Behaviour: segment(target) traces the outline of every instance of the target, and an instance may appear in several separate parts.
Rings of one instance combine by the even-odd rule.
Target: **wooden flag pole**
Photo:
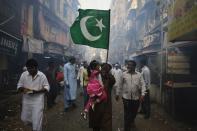
[[[110,13],[111,15],[111,10],[109,8],[109,32],[108,37],[109,35],[108,42],[107,54],[106,59],[106,64],[108,62],[109,50],[110,37],[110,15],[111,17]]]
[[[107,64],[108,60],[109,49],[107,49],[107,54],[106,58],[106,62]]]

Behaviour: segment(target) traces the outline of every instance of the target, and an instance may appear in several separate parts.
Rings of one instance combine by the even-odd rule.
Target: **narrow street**
[[[78,94],[77,104],[77,108],[65,113],[64,111],[63,113],[63,96],[64,95],[60,94],[57,99],[57,103],[54,107],[50,109],[46,109],[45,113],[44,126],[44,131],[90,131],[92,130],[88,128],[88,120],[84,120],[80,115],[81,110],[82,112],[83,106],[82,108],[83,102],[83,98],[80,94],[81,90]],[[178,122],[174,120],[166,113],[164,112],[162,108],[155,104],[152,104],[152,111],[151,118],[147,120],[143,118],[143,115],[139,114],[138,115],[136,120],[136,124],[137,128],[136,127],[135,131],[195,131],[197,130],[197,126],[180,122]],[[15,105],[10,107],[13,109],[9,109],[9,110],[11,114],[10,116],[6,116],[4,120],[0,122],[0,131],[31,131],[31,128],[27,127],[24,126],[20,119],[20,105],[19,96],[17,95],[12,97],[7,104],[11,104]],[[113,131],[123,131],[123,108],[121,100],[117,102],[116,102],[113,97]]]
[[[91,80],[95,80],[92,85],[97,85],[89,91],[97,93],[88,93],[89,96],[94,96],[96,100],[101,97],[107,98],[100,87],[107,88],[106,94],[110,94],[108,88],[112,86],[111,74],[115,77],[116,82],[113,86],[116,87],[116,93],[122,92],[122,94],[128,102],[128,106],[132,105],[136,113],[134,100],[141,99],[144,95],[144,104],[149,116],[150,98],[151,100],[151,112],[150,119],[145,119],[143,114],[138,113],[135,123],[137,127],[131,131],[197,131],[197,59],[197,0],[0,0],[0,131],[32,131],[31,125],[25,125],[21,120],[22,95],[16,92],[33,93],[34,97],[26,97],[24,103],[28,105],[27,110],[32,107],[33,113],[26,112],[25,116],[33,115],[36,122],[41,120],[43,107],[43,94],[35,95],[44,92],[48,89],[48,108],[54,104],[54,97],[59,89],[55,88],[63,84],[68,85],[64,88],[70,88],[69,92],[71,104],[75,96],[77,86],[76,79],[80,84],[80,86],[88,87],[89,82],[91,86]],[[78,88],[76,103],[77,107],[64,113],[63,90],[59,93],[54,105],[51,109],[44,108],[43,131],[93,131],[88,127],[89,121],[83,119],[81,115],[83,108],[83,96],[82,89]],[[112,115],[113,131],[124,131],[124,113],[122,100],[116,101],[112,95]],[[128,107],[128,117],[132,110]],[[35,106],[31,106],[31,101],[36,103]],[[41,130],[41,124],[37,124],[39,125],[37,130]],[[106,110],[104,116],[108,116]],[[100,116],[98,112],[96,115]]]

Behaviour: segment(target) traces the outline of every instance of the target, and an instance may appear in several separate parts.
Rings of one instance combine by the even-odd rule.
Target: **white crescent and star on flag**
[[[83,35],[87,40],[91,41],[95,41],[99,39],[102,35],[102,34],[99,35],[95,36],[91,35],[88,30],[86,26],[86,23],[88,19],[94,17],[92,16],[85,16],[87,17],[83,17],[80,22],[80,27]],[[95,18],[95,19],[97,23],[95,26],[96,26],[100,29],[101,33],[102,33],[102,29],[105,28],[105,27],[102,22],[103,19],[98,20],[98,19]]]

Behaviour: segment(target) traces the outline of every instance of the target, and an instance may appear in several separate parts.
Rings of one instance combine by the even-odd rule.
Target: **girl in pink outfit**
[[[93,111],[94,109],[94,107],[96,103],[101,103],[99,102],[106,101],[107,99],[107,95],[104,89],[101,79],[99,74],[100,74],[100,68],[99,70],[100,66],[99,63],[97,61],[93,60],[90,64],[88,70],[89,81],[87,87],[87,94],[89,95],[89,99],[86,105],[85,104],[85,108],[82,114],[81,112],[81,115],[83,115],[84,119],[87,119],[87,114],[89,111],[91,107]]]

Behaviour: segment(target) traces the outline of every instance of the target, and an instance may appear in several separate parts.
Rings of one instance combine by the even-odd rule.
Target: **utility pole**
[[[160,63],[161,66],[160,69],[161,67],[160,72],[160,101],[162,105],[162,94],[163,80],[163,50],[164,38],[163,34],[164,36],[163,29],[163,9],[164,3],[163,5],[163,0],[158,1],[160,2],[159,7],[161,10],[160,12],[161,14],[160,20],[161,24],[161,36],[160,37],[161,47],[160,51],[161,55],[160,53],[161,60],[160,58],[161,62]]]

